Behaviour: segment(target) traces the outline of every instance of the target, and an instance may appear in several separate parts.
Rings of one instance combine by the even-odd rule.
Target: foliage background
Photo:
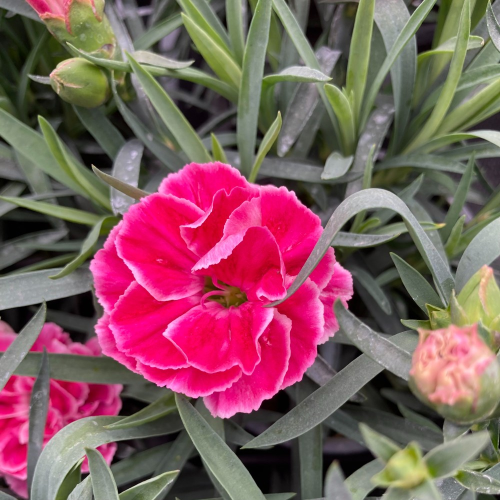
[[[80,457],[65,455],[69,441],[93,448],[103,439],[122,439],[112,475],[120,488],[174,469],[183,469],[175,484],[170,476],[160,498],[208,498],[219,494],[228,499],[257,498],[244,464],[264,493],[297,492],[300,498],[336,498],[342,481],[335,466],[330,469],[323,489],[323,470],[338,458],[346,477],[367,463],[374,465],[357,426],[361,421],[403,446],[415,439],[425,451],[466,431],[443,422],[407,390],[409,355],[417,336],[406,330],[428,320],[425,304],[446,305],[457,278],[457,290],[482,264],[491,264],[500,254],[500,193],[496,168],[500,145],[496,114],[500,107],[499,29],[493,15],[500,16],[500,2],[494,3],[487,23],[487,1],[423,1],[420,6],[403,0],[353,2],[260,0],[256,16],[252,17],[258,1],[154,0],[137,4],[135,0],[107,1],[107,11],[124,54],[121,63],[112,69],[134,74],[106,106],[90,111],[60,101],[44,79],[69,52],[49,36],[37,17],[21,0],[1,0],[0,39],[0,184],[0,307],[3,319],[20,331],[44,300],[48,302],[47,317],[70,331],[76,341],[88,339],[101,312],[94,298],[86,262],[133,199],[99,181],[89,170],[91,165],[145,191],[153,193],[163,177],[188,162],[224,158],[250,176],[257,174],[254,146],[261,146],[263,160],[257,181],[289,187],[328,224],[317,250],[325,250],[333,241],[340,261],[354,274],[356,294],[349,307],[354,316],[340,310],[341,331],[320,350],[322,356],[301,384],[266,403],[261,411],[222,422],[213,420],[197,405],[201,415],[180,399],[182,424],[170,393],[154,387],[110,360],[70,359],[49,355],[52,378],[126,383],[123,415],[132,415],[160,398],[160,402],[111,433],[100,426],[94,440],[87,427],[68,429],[39,460],[31,498],[68,498],[59,484],[75,486],[77,473],[64,477]],[[499,459],[497,420],[490,423],[492,439],[473,476],[451,470],[458,479],[437,480],[436,487],[446,499],[465,495],[460,483],[479,493],[500,493],[500,472],[490,472]],[[36,376],[41,360],[29,353],[16,372]],[[274,422],[279,422],[251,445],[258,449],[238,450]],[[368,480],[373,470],[365,467],[348,485]],[[44,308],[25,331],[34,336]],[[308,276],[319,254],[306,263],[301,277]],[[108,180],[134,198],[141,193]],[[295,406],[315,391],[312,404]],[[157,55],[144,59],[136,52],[147,50]],[[113,488],[105,476],[100,487]]]

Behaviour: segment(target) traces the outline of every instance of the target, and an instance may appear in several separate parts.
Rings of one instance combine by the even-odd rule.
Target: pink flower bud
[[[459,327],[452,325],[446,328],[435,331],[419,329],[420,340],[413,356],[413,365],[410,371],[410,386],[415,395],[446,418],[459,423],[467,424],[486,418],[494,411],[500,399],[500,366],[493,351],[488,347],[478,334],[477,323],[471,326]]]
[[[110,58],[115,54],[116,42],[114,34],[104,13],[105,0],[26,0],[38,14],[54,37],[64,44],[68,42],[77,48],[89,52],[98,52],[102,55]]]

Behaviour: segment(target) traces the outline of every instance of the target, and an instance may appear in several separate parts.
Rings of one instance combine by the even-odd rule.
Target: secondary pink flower
[[[264,307],[283,297],[323,232],[319,218],[299,202],[295,194],[283,187],[250,185],[234,168],[219,163],[203,164],[191,164],[164,179],[157,194],[150,195],[134,205],[115,228],[91,264],[97,295],[105,311],[96,329],[104,352],[156,384],[193,397],[204,397],[211,414],[223,417],[258,409],[263,401],[270,398],[280,390],[300,380],[317,355],[317,347],[339,329],[331,306],[338,297],[346,304],[352,295],[352,277],[335,260],[334,250],[330,249],[317,268],[295,294],[277,307]]]
[[[477,324],[460,328],[454,325],[438,330],[419,330],[419,343],[414,353],[412,368],[410,372],[410,385],[415,394],[423,401],[433,407],[445,417],[460,423],[470,423],[486,417],[495,409],[500,400],[500,366],[494,353],[479,336]]]
[[[29,432],[29,413],[31,393],[35,378],[20,376],[12,376],[0,394],[0,476],[3,476],[11,488],[20,496],[27,497],[27,447]],[[44,438],[44,445],[61,429],[68,424],[83,417],[102,415],[117,415],[121,407],[120,393],[122,388],[120,385],[102,385],[51,380],[49,407]],[[42,351],[45,347],[48,352],[94,356],[100,356],[101,350],[96,337],[84,344],[72,342],[68,334],[53,323],[46,323],[31,351]],[[17,336],[6,323],[0,321],[0,351],[5,351]],[[116,443],[110,443],[98,448],[109,463],[116,450]],[[88,471],[84,463],[83,470]]]

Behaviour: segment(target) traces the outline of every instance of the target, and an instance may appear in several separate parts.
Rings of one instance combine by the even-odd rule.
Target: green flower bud
[[[419,485],[429,477],[428,469],[423,459],[421,451],[419,447],[416,443],[410,443],[406,448],[395,453],[388,461],[385,468],[379,473],[372,478],[372,482],[378,486],[410,489]]]
[[[55,92],[65,101],[72,104],[83,107],[90,108],[98,107],[106,102],[110,94],[108,80],[103,70],[91,63],[81,58],[75,58],[62,61],[51,74],[50,77],[51,85]]]
[[[409,383],[411,389],[420,400],[433,408],[444,417],[459,424],[469,424],[486,419],[494,412],[500,400],[500,365],[494,353],[482,339],[478,332],[478,324],[470,326],[460,327],[454,325],[438,330],[419,330],[420,340],[414,353]]]
[[[479,322],[492,332],[492,337],[495,337],[495,332],[500,336],[500,290],[494,276],[494,272],[492,268],[484,265],[477,273],[473,275],[456,298],[452,297],[450,305],[450,311],[453,323],[460,326],[470,325]]]
[[[116,51],[116,38],[108,20],[104,13],[104,0],[54,0],[49,3],[43,0],[27,0],[37,12],[55,38],[63,44],[69,42],[77,48],[88,52],[99,53],[102,57],[113,58]]]

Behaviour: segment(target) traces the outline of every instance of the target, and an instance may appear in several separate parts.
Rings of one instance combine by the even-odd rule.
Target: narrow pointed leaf
[[[240,65],[242,64],[245,50],[245,36],[243,22],[243,12],[241,0],[226,0],[226,14],[229,37],[231,42],[231,46],[236,58]]]
[[[0,196],[0,200],[2,200],[30,210],[61,219],[79,224],[88,225],[92,226],[98,223],[100,219],[100,217],[92,213],[77,209],[65,207],[44,202],[35,201],[24,198],[16,198]]]
[[[272,0],[258,0],[250,26],[243,61],[241,81],[238,104],[237,125],[238,148],[240,156],[241,168],[243,174],[249,177],[252,171],[252,166],[254,162],[254,157],[261,96],[262,83],[270,26],[272,10]]]
[[[273,85],[282,82],[289,81],[307,83],[314,83],[327,82],[331,80],[331,78],[320,71],[319,70],[303,66],[292,66],[282,70],[281,72],[265,76],[262,81],[263,85]]]
[[[30,403],[29,424],[28,458],[27,461],[28,477],[27,481],[28,485],[28,492],[31,487],[36,464],[43,448],[50,393],[50,367],[46,350],[44,349],[39,372],[36,380],[33,386]]]
[[[445,226],[441,231],[442,236],[444,241],[448,239],[461,214],[463,208],[470,188],[475,164],[473,155],[468,163],[464,174],[454,195],[453,201],[444,220]]]
[[[373,454],[384,462],[388,462],[394,454],[402,449],[393,441],[381,434],[375,431],[365,424],[360,424],[360,429],[366,445]]]
[[[118,384],[122,383],[133,384],[144,384],[145,380],[139,375],[132,372],[119,363],[108,357],[85,356],[66,354],[62,354],[50,353],[48,356],[51,367],[51,374],[52,378],[65,381],[84,382],[99,384]],[[38,372],[42,356],[41,352],[29,352],[13,372],[17,375],[36,377]],[[4,353],[0,353],[0,360],[3,359]]]
[[[326,500],[352,500],[352,497],[346,486],[344,482],[344,476],[338,462],[333,462],[328,469],[326,474],[325,481],[325,492]]]
[[[38,337],[45,322],[46,312],[46,305],[44,303],[30,321],[18,335],[0,359],[0,392],[4,388],[11,375],[14,373],[33,345]]]
[[[151,194],[120,180],[99,170],[97,167],[93,166],[93,170],[97,177],[110,186],[116,190],[131,198],[138,201],[142,198]]]
[[[489,434],[486,432],[472,434],[461,438],[449,441],[430,451],[425,457],[425,462],[433,478],[440,478],[449,476],[453,474],[468,461],[474,459],[486,446],[490,440]]]
[[[119,494],[119,500],[155,500],[176,477],[180,473],[177,471],[170,471],[143,482]]]
[[[212,150],[212,157],[213,155],[215,161],[218,161],[222,163],[228,164],[227,156],[226,155],[222,146],[214,133],[211,134]]]
[[[121,417],[89,417],[78,420],[68,425],[58,432],[45,447],[39,459],[35,473],[31,495],[31,500],[45,500],[55,497],[63,479],[72,468],[74,464],[84,457],[86,448],[96,448],[102,444],[125,440],[138,439],[155,436],[171,434],[179,431],[182,427],[182,423],[177,415],[170,415],[161,419],[137,428],[118,430],[106,430],[106,426],[118,421]]]
[[[57,165],[41,134],[30,128],[2,109],[0,109],[0,136],[16,150],[24,155],[48,175],[78,193],[86,196],[87,194],[83,188],[70,176]]]
[[[430,116],[424,125],[420,129],[420,131],[410,144],[406,150],[414,149],[424,143],[435,134],[443,120],[450,106],[459,81],[465,59],[470,32],[470,7],[469,0],[465,0],[463,6],[458,32],[456,49],[453,55],[446,80],[444,84],[438,101],[432,111]]]
[[[360,468],[345,480],[345,484],[352,497],[352,500],[363,500],[375,487],[371,480],[374,475],[378,473],[384,468],[384,464],[378,460],[373,460]]]
[[[104,151],[110,158],[115,159],[118,153],[125,143],[125,139],[105,114],[103,107],[91,109],[75,106],[73,107],[78,117],[87,130],[94,138]]]
[[[374,17],[375,0],[360,0],[356,16],[350,47],[346,80],[346,93],[353,96],[353,108],[352,113],[356,120],[358,119],[363,101],[368,74]]]
[[[90,476],[89,476],[74,488],[72,493],[68,496],[67,500],[92,500],[92,485]]]
[[[133,415],[126,417],[118,422],[111,425],[107,428],[114,429],[123,429],[143,425],[160,418],[176,410],[177,408],[175,403],[174,394],[167,390],[166,391],[167,393],[159,399]]]
[[[346,156],[352,154],[356,139],[355,109],[352,109],[351,105],[348,99],[340,89],[334,85],[326,84],[324,88],[330,104],[339,122],[343,151]]]
[[[176,394],[176,402],[184,425],[198,451],[206,464],[217,479],[226,490],[233,500],[263,500],[264,496],[257,486],[247,470],[236,456],[184,396]]]
[[[492,7],[491,5],[491,1],[488,1],[488,5],[486,15],[487,26],[491,41],[498,51],[500,51],[500,26],[498,22]]]
[[[139,140],[133,139],[123,145],[117,154],[116,159],[113,165],[112,177],[132,187],[137,189],[139,179],[141,162],[144,150],[144,147]],[[124,214],[133,203],[135,198],[129,196],[114,188],[110,192],[111,202],[111,206],[115,215],[119,213]]]
[[[426,314],[427,312],[426,304],[430,304],[437,307],[443,307],[442,301],[432,287],[422,275],[408,263],[395,254],[391,253],[391,257],[396,267],[406,289],[414,301]]]
[[[500,256],[500,219],[496,219],[479,232],[466,249],[458,265],[456,276],[456,288],[458,294],[471,277],[483,266],[491,263]]]
[[[92,256],[103,226],[104,225],[111,222],[116,219],[113,217],[104,217],[94,226],[85,239],[77,257],[70,262],[60,271],[56,274],[49,277],[53,280],[60,279],[70,274],[82,265],[88,258]]]
[[[216,41],[195,22],[189,17],[182,13],[183,23],[197,48],[207,63],[219,78],[231,86],[237,89],[240,85],[242,76],[240,67],[228,52],[221,47]]]
[[[87,455],[93,491],[95,500],[119,500],[117,487],[110,469],[104,458],[100,452],[92,448],[85,448],[86,455]]]
[[[403,49],[413,37],[424,21],[434,6],[437,0],[424,0],[416,9],[399,34],[396,40],[392,46],[369,89],[367,93],[363,108],[363,116],[361,120],[361,125],[365,122],[378,94],[381,87],[387,75]]]
[[[179,109],[165,91],[151,75],[136,62],[132,56],[128,55],[129,62],[132,68],[143,88],[146,94],[164,122],[183,150],[192,161],[204,163],[210,161],[210,156],[194,130]]]
[[[500,481],[489,476],[485,473],[482,473],[469,470],[460,470],[454,477],[460,484],[468,489],[477,493],[491,494],[494,495],[500,494]]]
[[[341,302],[337,301],[334,307],[335,313],[341,329],[359,349],[379,364],[404,380],[408,380],[411,366],[411,355],[409,351],[399,347],[386,338],[370,329],[345,308]],[[416,347],[417,339],[415,335],[414,340],[414,347]]]
[[[54,300],[90,291],[92,287],[92,274],[86,269],[80,269],[60,280],[54,281],[49,279],[54,273],[60,271],[60,269],[50,269],[48,270],[30,272],[19,275],[14,275],[0,278],[0,310],[29,305],[38,304],[44,301]],[[37,376],[35,372],[32,376]]]
[[[258,175],[261,166],[267,154],[271,149],[277,138],[281,130],[282,123],[281,114],[282,113],[278,112],[278,116],[264,136],[258,150],[249,178],[249,182],[254,182]]]

